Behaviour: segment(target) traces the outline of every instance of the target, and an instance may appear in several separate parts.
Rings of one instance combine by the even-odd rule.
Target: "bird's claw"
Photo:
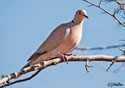
[[[68,58],[66,57],[67,56],[62,54],[61,56],[62,56],[63,61],[67,63],[68,65]]]
[[[68,65],[68,60],[67,56],[70,56],[66,54],[58,54],[58,56],[62,58],[64,62],[66,62]]]
[[[68,65],[68,60],[67,56],[71,56],[71,55],[75,56],[75,55],[71,53],[68,53],[64,54],[57,54],[57,56],[62,57],[63,61],[67,63]]]

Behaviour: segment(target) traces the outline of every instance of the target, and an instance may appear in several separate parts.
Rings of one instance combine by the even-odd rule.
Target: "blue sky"
[[[125,43],[122,41],[118,41],[121,39],[125,39],[125,28],[121,26],[119,26],[115,20],[110,16],[106,14],[102,14],[102,11],[94,7],[86,7],[89,5],[81,0],[0,0],[0,42],[1,40],[0,47],[1,62],[0,67],[0,74],[5,74],[7,75],[18,70],[25,65],[27,60],[32,54],[47,37],[51,32],[54,28],[56,28],[59,24],[71,21],[73,19],[75,12],[79,9],[84,9],[86,10],[89,17],[89,19],[86,19],[84,23],[83,24],[83,34],[82,39],[79,45],[79,47],[85,46],[90,47],[94,47],[108,45],[112,45],[117,43],[120,44]],[[115,63],[108,72],[105,71],[107,67],[108,67],[110,63],[104,62],[90,62],[89,64],[94,66],[94,68],[90,68],[91,72],[90,73],[86,73],[84,65],[85,65],[85,62],[72,62],[67,65],[66,63],[62,63],[55,66],[49,67],[40,72],[36,77],[29,81],[22,83],[17,84],[12,86],[12,88],[34,88],[38,87],[49,88],[77,88],[75,87],[82,88],[110,88],[106,85],[109,83],[115,82],[115,83],[119,82],[125,85],[125,81],[124,77],[125,71],[120,71],[116,73],[112,72],[116,69],[122,65],[124,63]],[[109,50],[105,50],[93,52],[89,52],[85,55],[107,54],[115,56],[121,56],[121,52],[117,49],[113,49]],[[103,5],[107,9],[112,12],[113,11],[111,7],[110,6],[116,7],[115,6],[117,5],[114,3],[109,4],[103,3]],[[28,75],[22,77],[22,78],[27,76],[30,74],[26,74]],[[121,49],[125,49],[124,47]],[[77,55],[81,55],[83,54],[79,54]],[[76,54],[76,52],[73,53]]]

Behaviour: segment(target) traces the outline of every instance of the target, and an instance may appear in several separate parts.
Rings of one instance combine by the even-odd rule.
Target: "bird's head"
[[[75,15],[74,20],[80,22],[81,22],[86,18],[88,18],[87,14],[85,10],[78,10]]]

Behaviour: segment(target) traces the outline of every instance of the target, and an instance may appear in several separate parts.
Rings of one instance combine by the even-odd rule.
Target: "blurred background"
[[[0,57],[0,75],[4,74],[7,75],[18,70],[26,64],[28,59],[55,28],[60,24],[71,21],[74,16],[76,11],[80,9],[85,9],[90,19],[86,19],[83,24],[83,34],[82,39],[78,47],[95,47],[115,45],[120,44],[124,44],[125,42],[119,40],[125,40],[125,27],[119,25],[117,21],[99,9],[92,6],[88,8],[89,4],[81,0],[0,0]],[[91,62],[88,64],[95,67],[88,69],[92,72],[87,73],[84,66],[86,62],[69,62],[69,64],[63,63],[59,64],[55,66],[51,66],[43,70],[35,77],[29,81],[24,82],[13,85],[9,88],[34,88],[38,87],[43,88],[109,88],[108,83],[117,83],[119,82],[124,85],[119,88],[125,88],[125,81],[124,77],[125,71],[125,63],[116,63],[110,68],[109,72],[106,72],[107,67],[109,66],[111,62],[99,62]],[[122,52],[117,48],[113,48],[111,49],[107,49],[90,51],[86,51],[74,50],[72,54],[81,55],[106,55],[121,56]],[[117,8],[117,4],[113,2],[107,3],[109,2],[102,2],[102,6],[113,14],[114,8]],[[121,21],[125,21],[118,13],[117,15]],[[31,73],[21,77],[22,78],[26,77],[31,75]],[[99,3],[97,1],[89,0],[95,3]],[[125,47],[121,47],[121,49],[125,50]]]

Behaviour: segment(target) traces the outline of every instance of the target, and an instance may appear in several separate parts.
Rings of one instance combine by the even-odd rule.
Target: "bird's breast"
[[[69,36],[68,41],[71,41],[69,43],[74,47],[76,47],[79,43],[81,39],[82,35],[82,27],[78,26],[79,27],[75,26],[71,28],[71,31]]]
[[[82,27],[73,26],[75,27],[71,27],[71,29],[70,33],[67,37],[65,41],[62,43],[58,49],[60,52],[62,54],[63,54],[67,53],[71,51],[75,48],[77,47],[80,42],[82,35]],[[62,49],[62,47],[63,47],[63,48]],[[60,48],[61,49],[59,49],[59,48]]]

